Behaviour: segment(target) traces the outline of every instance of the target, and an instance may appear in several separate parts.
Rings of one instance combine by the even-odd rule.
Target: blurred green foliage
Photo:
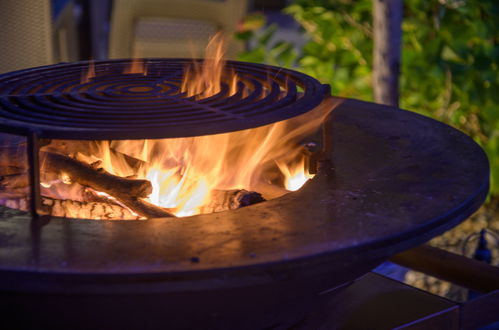
[[[499,0],[404,0],[403,43],[400,83],[400,107],[432,117],[452,125],[472,136],[487,152],[491,165],[491,193],[499,197]],[[243,29],[235,36],[256,45],[250,50],[240,55],[241,61],[258,62],[293,68],[315,77],[325,83],[330,84],[335,95],[372,101],[372,0],[296,0],[284,10],[299,23],[307,40],[304,46],[298,47],[289,41],[275,40],[276,25],[264,27],[264,15],[253,13],[250,28]]]

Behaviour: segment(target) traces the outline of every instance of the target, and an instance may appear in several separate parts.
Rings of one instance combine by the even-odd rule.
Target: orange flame
[[[95,71],[95,65],[93,60],[90,60],[87,71],[83,73],[82,73],[80,82],[81,84],[86,83],[87,83],[93,78],[96,76]]]
[[[211,37],[206,48],[205,58],[202,63],[194,62],[186,68],[184,78],[182,82],[181,89],[182,93],[187,93],[188,97],[194,96],[198,99],[209,97],[218,93],[221,91],[221,83],[223,79],[225,64],[224,56],[227,49],[226,44],[226,40],[223,34],[220,32]],[[228,75],[230,77],[229,86],[229,95],[236,93],[237,75],[233,72],[229,72]]]
[[[284,164],[278,161],[276,163],[285,178],[284,183],[285,188],[290,191],[295,191],[299,189],[310,179],[315,176],[307,172],[309,171],[305,167],[305,161],[302,157],[301,160],[293,164]]]
[[[140,179],[148,179],[152,184],[154,190],[147,201],[170,210],[177,216],[187,216],[201,213],[203,205],[208,205],[211,201],[212,191],[219,190],[244,189],[258,191],[262,184],[277,184],[282,181],[285,188],[290,191],[298,190],[311,176],[305,167],[302,145],[298,143],[318,129],[333,106],[332,102],[327,100],[321,106],[306,114],[284,121],[252,129],[221,134],[192,137],[157,140],[145,140],[93,141],[85,155],[80,153],[77,158],[90,164],[101,159],[103,168],[113,174],[125,177],[133,175]],[[132,165],[129,159],[135,159]]]
[[[136,57],[134,57],[130,65],[126,67],[123,73],[126,74],[141,74],[145,76],[147,76],[147,68],[144,61]]]

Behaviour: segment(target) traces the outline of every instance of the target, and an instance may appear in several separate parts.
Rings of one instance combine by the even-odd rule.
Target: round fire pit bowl
[[[489,170],[487,158],[481,148],[470,138],[458,131],[437,121],[406,111],[370,103],[338,98],[330,122],[332,134],[332,151],[321,164],[317,176],[298,191],[273,200],[231,211],[180,218],[153,219],[146,221],[105,221],[46,218],[34,220],[26,213],[2,207],[0,211],[0,306],[8,319],[28,328],[67,328],[216,329],[286,329],[304,322],[308,315],[321,311],[338,288],[347,285],[396,253],[421,244],[455,226],[475,211],[485,199],[488,189]]]

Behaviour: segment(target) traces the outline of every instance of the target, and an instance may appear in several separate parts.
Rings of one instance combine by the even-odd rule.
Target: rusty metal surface
[[[469,137],[441,123],[409,112],[355,100],[342,100],[333,113],[333,147],[332,164],[324,163],[317,176],[298,191],[270,201],[233,211],[176,219],[159,219],[121,222],[59,219],[54,218],[31,223],[30,215],[4,208],[0,212],[0,290],[65,290],[69,292],[81,290],[118,290],[125,287],[147,292],[150,284],[155,283],[154,290],[174,291],[229,287],[246,286],[317,275],[335,276],[339,284],[358,276],[384,259],[400,251],[417,245],[457,224],[477,209],[484,199],[488,189],[488,163],[485,154]]]

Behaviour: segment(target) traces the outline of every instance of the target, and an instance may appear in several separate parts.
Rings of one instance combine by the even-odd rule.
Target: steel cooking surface
[[[219,133],[256,127],[293,117],[313,109],[322,101],[329,90],[313,78],[291,70],[265,65],[228,61],[225,68],[226,72],[233,72],[238,76],[237,91],[232,96],[229,92],[228,82],[222,78],[221,92],[207,98],[189,97],[180,90],[185,68],[194,61],[187,59],[142,59],[141,63],[148,73],[123,73],[131,64],[132,60],[95,61],[95,77],[81,81],[91,62],[60,64],[12,72],[0,76],[0,129],[9,132],[25,134],[34,133],[43,138],[80,139],[119,139],[164,138],[193,136]]]

